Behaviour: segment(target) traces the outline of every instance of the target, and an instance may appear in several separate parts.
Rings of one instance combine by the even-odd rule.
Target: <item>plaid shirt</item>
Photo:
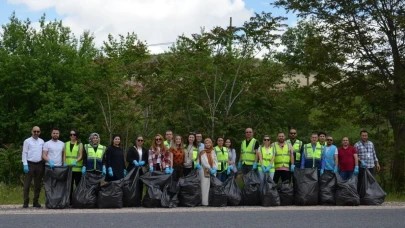
[[[360,161],[364,161],[366,165],[367,168],[374,168],[375,164],[375,162],[379,162],[378,161],[373,143],[370,141],[368,141],[364,143],[362,141],[358,141],[354,146],[357,150],[359,158]]]

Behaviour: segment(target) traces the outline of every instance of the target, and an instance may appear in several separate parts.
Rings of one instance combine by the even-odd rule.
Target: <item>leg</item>
[[[242,167],[242,172],[244,175],[251,171],[253,167],[254,166],[248,165],[243,164]]]
[[[263,186],[264,182],[264,172],[260,171],[258,173],[260,181],[260,186]]]
[[[28,204],[29,200],[29,192],[31,183],[33,178],[33,174],[34,174],[33,168],[31,164],[28,164],[29,168],[29,172],[25,174],[24,187],[24,195],[23,193],[24,200],[24,204]]]
[[[276,170],[274,174],[273,180],[277,185],[278,183],[278,182],[281,176],[281,173],[279,173],[283,171],[277,170]]]
[[[281,178],[282,182],[289,181],[290,181],[290,171],[280,171],[281,173]]]
[[[34,204],[38,204],[38,201],[41,189],[42,179],[42,178],[44,174],[44,165],[41,163],[35,165],[36,169],[34,175],[34,195],[33,202]]]
[[[370,168],[368,169],[373,176],[374,178],[374,173],[375,169],[374,168]]]
[[[274,181],[274,172],[270,172],[270,176]]]

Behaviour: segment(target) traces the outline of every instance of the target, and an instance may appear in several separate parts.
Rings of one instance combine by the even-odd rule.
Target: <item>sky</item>
[[[174,42],[179,35],[188,35],[200,32],[201,28],[211,29],[215,26],[229,26],[229,18],[232,17],[234,26],[242,25],[246,21],[256,12],[271,12],[275,16],[285,16],[289,18],[285,23],[291,26],[296,24],[298,18],[293,14],[287,14],[284,9],[275,8],[269,4],[274,0],[148,0],[0,0],[0,21],[1,25],[8,23],[10,15],[15,12],[17,17],[22,20],[29,18],[34,27],[38,27],[38,21],[42,15],[46,13],[46,20],[62,20],[65,26],[69,26],[76,35],[80,35],[86,30],[90,31],[95,37],[96,45],[100,46],[110,33],[115,36],[132,32],[136,33],[139,39],[146,42],[150,45],[149,49],[154,53],[166,51],[171,42]],[[170,43],[165,45],[155,45],[162,43]]]

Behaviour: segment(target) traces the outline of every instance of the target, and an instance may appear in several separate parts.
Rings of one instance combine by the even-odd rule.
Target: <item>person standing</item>
[[[256,170],[257,168],[257,160],[262,158],[260,153],[258,153],[259,143],[253,136],[254,133],[252,128],[246,128],[245,131],[245,135],[246,139],[242,141],[241,148],[241,155],[238,164],[238,170],[242,170],[242,174],[246,174],[252,170]]]
[[[120,146],[121,136],[117,134],[113,136],[113,140],[110,146],[107,148],[106,153],[106,163],[108,174],[105,179],[108,182],[122,179],[127,173],[124,156],[124,152]]]
[[[273,149],[275,158],[274,159],[274,163],[275,171],[273,180],[277,184],[280,178],[282,182],[287,181],[289,181],[291,177],[291,172],[294,172],[295,165],[294,164],[294,155],[293,150],[291,144],[285,142],[285,135],[283,132],[279,132],[277,138],[277,142],[273,143]]]
[[[163,136],[159,134],[156,134],[154,138],[152,145],[148,152],[149,156],[148,155],[149,170],[150,172],[155,171],[163,171],[162,162],[163,164],[164,154],[167,149],[164,144],[163,141]]]
[[[236,176],[237,174],[237,169],[235,164],[236,162],[236,152],[234,148],[233,147],[231,139],[227,138],[226,140],[225,138],[225,145],[228,149],[229,153],[229,164],[227,172],[228,176],[231,172],[231,170],[233,171]]]
[[[142,167],[146,165],[148,161],[148,149],[147,149],[143,146],[144,140],[143,136],[138,136],[135,141],[134,145],[127,150],[127,152],[126,159],[128,163],[127,170],[129,172],[135,167]],[[142,168],[140,171],[140,176],[144,174]]]
[[[297,139],[297,130],[293,128],[289,130],[289,138],[286,142],[290,144],[291,144],[294,154],[294,164],[296,168],[300,168],[301,162],[301,154],[303,143],[303,142]]]
[[[364,175],[365,169],[368,169],[373,176],[376,168],[379,172],[380,168],[374,145],[371,141],[368,140],[368,133],[365,129],[360,132],[361,140],[353,146],[357,149],[358,155],[359,160],[361,164],[361,168],[358,177],[358,187],[362,181]]]
[[[183,175],[186,176],[190,173],[193,168],[195,168],[200,169],[201,167],[199,163],[198,162],[198,150],[196,142],[196,138],[194,134],[190,133],[187,138],[187,145],[185,146],[184,155],[183,171]]]
[[[199,158],[202,168],[203,169],[199,169],[200,175],[201,185],[202,199],[202,203],[200,203],[204,206],[208,206],[209,202],[210,177],[210,175],[215,175],[218,167],[218,161],[214,150],[212,146],[213,144],[211,139],[208,138],[204,140],[205,149],[200,152]]]
[[[338,173],[338,151],[337,147],[333,144],[333,137],[331,136],[327,136],[326,139],[327,144],[326,145],[323,149],[321,161],[322,162],[321,166],[320,175],[323,175],[324,171],[326,170],[331,172]]]
[[[165,135],[166,140],[164,142],[165,147],[168,149],[170,148],[173,143],[173,132],[170,130],[166,130]]]
[[[318,170],[318,175],[321,168],[322,150],[322,146],[318,141],[318,134],[316,133],[312,133],[311,138],[311,142],[303,146],[303,152],[301,155],[301,167],[302,169],[307,168],[317,168]]]
[[[52,139],[46,142],[43,147],[42,158],[45,161],[45,165],[50,167],[52,169],[56,166],[62,166],[63,164],[63,152],[65,144],[61,141],[59,139],[60,132],[58,128],[53,128],[52,131],[51,135]]]
[[[83,160],[82,162],[83,154],[83,146],[79,139],[79,135],[77,130],[73,129],[71,130],[70,131],[70,141],[66,142],[64,146],[63,157],[63,161],[64,165],[68,166],[72,166],[72,174],[71,187],[70,196],[69,200],[71,206],[72,204],[72,196],[74,184],[76,187],[79,185],[80,181],[82,175],[81,170],[83,166]]]
[[[326,133],[322,131],[321,130],[318,134],[318,141],[319,139],[318,145],[319,143],[322,147],[322,151],[326,145]]]
[[[180,178],[183,177],[183,173],[184,153],[184,146],[182,141],[182,137],[179,135],[178,134],[175,138],[175,145],[174,145],[170,148],[170,152],[172,153],[173,158],[172,160],[174,172],[174,176],[176,181]]]
[[[225,182],[227,178],[227,174],[229,162],[229,152],[228,148],[223,145],[224,144],[224,140],[223,137],[218,137],[217,140],[217,144],[214,148],[214,150],[216,154],[218,162],[218,167],[216,176],[221,182]]]
[[[82,174],[84,174],[88,172],[98,175],[106,175],[106,170],[105,163],[106,157],[105,155],[106,147],[100,144],[101,139],[98,133],[91,133],[89,136],[89,144],[85,144],[84,147],[85,153],[83,157],[83,162],[84,166],[82,168]]]
[[[26,139],[23,144],[22,157],[23,169],[25,174],[24,183],[24,191],[23,195],[24,199],[23,208],[28,208],[29,200],[29,192],[32,179],[34,179],[34,190],[33,207],[40,208],[41,206],[38,202],[39,197],[41,188],[41,180],[44,174],[42,158],[42,153],[44,142],[41,138],[39,138],[40,133],[40,129],[38,126],[34,126],[31,131],[32,136]]]
[[[273,179],[274,177],[275,169],[274,167],[275,153],[271,143],[271,138],[269,135],[265,135],[263,139],[263,143],[259,148],[259,152],[260,152],[262,156],[262,160],[260,161],[261,165],[258,169],[259,171],[259,176],[261,184],[262,187],[264,183],[264,177],[265,173],[269,173],[271,178]]]
[[[338,148],[338,157],[339,175],[345,180],[346,180],[350,179],[353,174],[356,175],[360,174],[359,173],[358,158],[357,152],[355,147],[351,146],[350,145],[349,138],[345,136],[345,137],[342,138],[342,147]]]
[[[173,154],[170,150],[170,148],[173,148],[176,147],[176,142],[174,142],[170,145],[172,146],[169,148],[167,148],[163,154],[163,158],[162,167],[164,170],[165,174],[172,174],[174,170],[173,167]],[[178,143],[182,144],[181,143],[181,136],[180,139]]]
[[[196,140],[197,150],[198,148],[198,153],[204,149],[203,137],[201,133],[197,132],[198,133],[195,133]]]

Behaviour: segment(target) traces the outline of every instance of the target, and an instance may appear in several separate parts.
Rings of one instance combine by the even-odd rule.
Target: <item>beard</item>
[[[57,140],[59,139],[59,136],[52,136],[52,139],[56,141]]]

